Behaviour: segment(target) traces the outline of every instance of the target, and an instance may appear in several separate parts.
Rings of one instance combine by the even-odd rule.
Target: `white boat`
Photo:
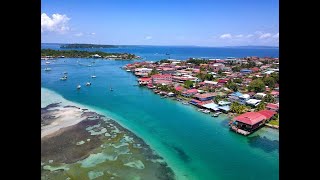
[[[60,80],[64,80],[63,81],[68,79],[66,78],[68,77],[63,76],[65,77],[60,78]]]
[[[91,78],[96,78],[96,76],[94,75],[92,75]]]
[[[87,82],[86,85],[86,86],[90,86],[91,84],[91,82]]]
[[[45,68],[45,71],[51,71],[51,68]]]
[[[210,113],[210,110],[203,110],[202,112],[207,114]]]
[[[48,61],[46,61],[46,64],[50,64],[50,62]]]
[[[203,109],[198,109],[198,111],[203,112]]]
[[[63,72],[63,74],[69,74],[67,72]]]
[[[188,105],[188,102],[182,102],[182,104],[187,105]]]
[[[78,84],[77,89],[80,89],[81,87],[81,85],[79,85]]]
[[[212,115],[214,117],[218,117],[221,113],[222,112],[217,112]]]
[[[129,69],[125,70],[128,72],[131,72],[131,70]]]

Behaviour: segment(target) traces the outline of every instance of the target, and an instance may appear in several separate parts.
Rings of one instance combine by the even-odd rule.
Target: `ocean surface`
[[[223,115],[217,118],[199,112],[192,106],[184,105],[179,102],[168,99],[162,99],[147,88],[137,86],[137,78],[131,73],[119,68],[134,61],[99,60],[76,58],[62,58],[48,64],[41,60],[41,87],[52,91],[69,101],[86,106],[115,120],[145,140],[157,153],[164,158],[179,179],[205,180],[213,179],[264,180],[279,179],[279,134],[277,130],[267,128],[263,128],[257,132],[247,137],[231,132],[228,127],[228,118]],[[167,57],[166,53],[170,53],[170,58],[181,59],[192,57],[209,57],[216,58],[254,56],[269,56],[278,57],[278,49],[217,48],[197,47],[138,46],[128,46],[120,48],[98,49],[107,52],[123,52],[134,53],[148,60],[159,60]],[[42,44],[42,48],[60,49],[58,45]],[[60,81],[64,71],[68,71],[68,80]],[[96,62],[90,67],[78,64],[77,61],[83,64],[89,64],[94,61]],[[90,87],[84,86],[87,81],[93,82]],[[50,67],[52,71],[44,72],[45,67]],[[75,89],[78,84],[83,87],[79,90]],[[96,79],[89,78],[93,74],[97,75]],[[110,91],[111,86],[114,91]]]

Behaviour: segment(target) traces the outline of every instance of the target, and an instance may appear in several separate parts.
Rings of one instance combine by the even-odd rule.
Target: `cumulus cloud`
[[[230,34],[223,34],[219,37],[222,39],[231,39],[232,37],[232,35]]]
[[[273,35],[270,33],[263,33],[265,34],[261,34],[259,38],[260,39],[264,39],[269,38]]]
[[[237,38],[242,38],[244,36],[241,34],[234,36]]]
[[[279,33],[278,33],[274,35],[273,34],[273,38],[274,38],[278,39],[279,37]]]
[[[79,32],[81,33],[77,33],[74,35],[78,37],[83,36],[83,33]]]
[[[254,36],[252,34],[248,34],[246,37],[249,38]]]
[[[91,35],[95,35],[97,33],[93,32],[92,31]]]
[[[145,39],[148,40],[152,39],[152,36],[146,36]]]
[[[67,31],[70,29],[68,25],[68,21],[71,19],[65,15],[57,14],[53,14],[52,17],[49,17],[46,13],[42,13],[41,16],[41,32],[55,32],[62,33]]]

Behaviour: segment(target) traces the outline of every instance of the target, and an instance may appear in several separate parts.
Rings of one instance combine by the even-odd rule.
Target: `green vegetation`
[[[209,60],[198,59],[190,58],[185,62],[188,63],[192,63],[198,66],[201,64],[208,64]]]
[[[149,74],[149,78],[150,76],[160,73],[155,69],[157,68],[153,68],[151,72]]]
[[[241,64],[241,66],[239,67],[244,68],[252,68],[256,66],[255,63],[256,62],[250,61],[246,64]]]
[[[268,124],[275,125],[279,126],[279,121],[275,120],[270,120],[268,123]]]
[[[235,83],[242,83],[243,81],[243,79],[239,78],[234,78],[233,81]]]
[[[230,80],[226,83],[226,87],[234,91],[234,92],[238,91],[238,85],[232,81]]]
[[[89,51],[68,50],[61,50],[45,49],[41,49],[41,56],[51,56],[55,57],[64,56],[68,58],[88,58],[92,56],[93,55],[97,54],[103,57],[107,56],[114,55],[123,59],[133,59],[137,58],[134,54],[122,53],[109,53],[98,51],[89,52]]]
[[[247,109],[245,105],[241,105],[241,104],[237,102],[233,102],[230,107],[230,111],[238,114],[241,114],[247,111]]]
[[[216,97],[215,95],[214,102],[217,103],[223,99],[221,96],[217,95]]]
[[[249,91],[253,91],[257,93],[258,92],[264,92],[265,90],[265,86],[264,82],[260,79],[256,79],[252,81],[251,81],[248,87],[248,88]]]
[[[270,77],[274,78],[275,82],[278,83],[279,83],[279,73],[274,72],[270,74]]]
[[[264,76],[263,81],[265,84],[266,85],[270,88],[274,88],[275,86],[276,81],[275,80],[273,77],[269,76],[270,77],[265,77]]]
[[[256,111],[264,110],[266,106],[264,102],[262,100],[257,106],[255,110]]]
[[[110,45],[105,45],[89,44],[63,44],[65,45],[61,45],[60,48],[67,48],[65,49],[72,48],[117,48],[120,46]]]
[[[236,67],[232,67],[232,71],[235,72],[240,72],[241,68],[240,66],[234,66]]]
[[[184,83],[184,87],[187,88],[189,88],[193,86],[193,82],[189,80],[186,80]]]
[[[163,59],[158,62],[162,63],[171,63],[171,61],[166,59]]]
[[[267,94],[262,100],[262,101],[270,103],[274,103],[276,101],[274,97],[270,94]]]

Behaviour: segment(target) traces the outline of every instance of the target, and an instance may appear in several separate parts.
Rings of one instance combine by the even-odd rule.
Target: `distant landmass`
[[[90,44],[64,44],[60,46],[60,48],[64,48],[68,49],[75,48],[116,48],[120,46],[112,45],[106,45]]]

